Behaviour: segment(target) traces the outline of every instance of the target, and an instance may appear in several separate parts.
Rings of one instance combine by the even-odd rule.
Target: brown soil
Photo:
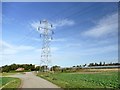
[[[97,73],[110,72],[117,71],[115,72],[119,71],[120,73],[120,69],[116,68],[112,69],[85,69],[81,71],[73,73],[70,74],[93,74]],[[106,73],[105,75],[107,75]],[[110,73],[109,75],[111,75]]]

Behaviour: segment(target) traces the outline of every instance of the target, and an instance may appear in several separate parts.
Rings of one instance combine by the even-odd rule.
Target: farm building
[[[24,71],[24,68],[19,68],[14,71]]]

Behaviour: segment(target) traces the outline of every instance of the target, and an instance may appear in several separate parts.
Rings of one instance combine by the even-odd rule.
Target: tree
[[[102,62],[101,63],[100,61],[99,66],[102,66]]]
[[[94,66],[94,63],[91,63],[87,66]]]
[[[51,72],[52,70],[55,71],[60,71],[60,66],[56,66],[58,65],[51,67]]]
[[[13,65],[11,65],[10,64],[11,70],[15,70],[19,67],[15,64],[11,64]]]
[[[82,68],[82,65],[78,66],[81,68]]]
[[[32,65],[31,67],[31,71],[34,71],[35,69],[35,65]]]
[[[35,69],[35,71],[39,71],[41,67],[39,66],[38,65]]]
[[[3,66],[2,68],[2,72],[9,72],[10,71],[10,67],[6,65],[7,66]]]
[[[83,67],[84,67],[88,64],[84,64]]]
[[[40,71],[43,71],[44,72],[48,70],[48,69],[47,65],[43,65],[42,67],[41,65]]]
[[[103,66],[105,66],[105,62],[104,61]]]
[[[25,70],[29,70],[30,68],[28,64],[23,64],[25,65],[21,65],[21,68],[24,68]]]
[[[74,69],[76,66],[73,66]]]
[[[98,64],[96,63],[93,65],[98,66]]]
[[[0,74],[2,71],[2,67],[0,67]]]

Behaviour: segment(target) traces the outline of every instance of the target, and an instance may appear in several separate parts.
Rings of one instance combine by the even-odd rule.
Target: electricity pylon
[[[42,47],[41,54],[40,67],[43,65],[45,66],[44,69],[44,71],[47,71],[48,66],[51,61],[50,62],[51,52],[50,47],[50,43],[53,38],[54,37],[52,37],[54,33],[53,30],[53,25],[48,22],[47,20],[43,20],[42,22],[41,20],[38,28],[39,33],[40,31],[40,35],[42,42]]]

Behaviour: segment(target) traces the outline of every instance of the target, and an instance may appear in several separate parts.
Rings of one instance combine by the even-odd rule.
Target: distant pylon
[[[46,70],[47,72],[47,68],[49,64],[51,61],[50,62],[51,52],[50,47],[50,43],[53,38],[54,37],[52,37],[54,33],[53,30],[53,25],[48,22],[47,20],[43,20],[42,22],[41,20],[38,28],[39,33],[40,31],[40,36],[42,40],[42,47],[41,54],[40,67],[43,65],[47,67],[45,69],[44,67],[44,72]]]

